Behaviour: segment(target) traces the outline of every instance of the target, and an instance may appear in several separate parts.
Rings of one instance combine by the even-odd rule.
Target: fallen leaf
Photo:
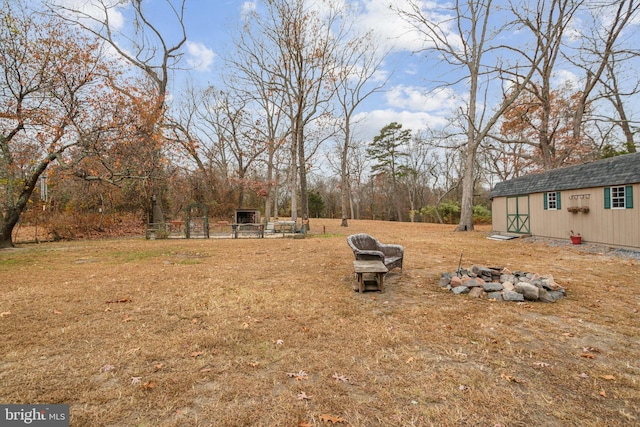
[[[303,390],[302,392],[298,393],[297,398],[299,400],[310,400],[312,396],[308,396]]]
[[[105,364],[100,370],[102,372],[109,372],[115,369],[115,367],[109,364]]]
[[[125,303],[130,302],[133,300],[130,298],[121,298],[123,299],[114,300],[110,300],[106,301],[107,304],[118,303]]]
[[[616,378],[612,375],[602,375],[601,377],[602,379],[614,381],[615,379]]]
[[[597,357],[593,354],[589,353],[584,353],[579,356],[581,357],[589,359],[594,359]]]
[[[140,350],[140,347],[136,348],[134,348],[127,351],[126,354],[129,355],[133,354]]]
[[[501,378],[502,378],[509,382],[520,383],[524,382],[515,377],[510,376],[503,373],[501,374]]]
[[[62,314],[62,312],[54,309],[53,312],[54,314],[58,315]]]
[[[349,382],[348,378],[347,377],[343,375],[339,375],[336,373],[334,373],[332,377],[333,378],[339,381],[345,382]]]
[[[255,361],[253,362],[248,362],[248,365],[252,367],[258,367],[260,363],[260,362]]]
[[[305,420],[302,420],[298,425],[298,427],[313,427],[313,424],[312,424]]]
[[[282,339],[278,339],[273,341],[275,343],[273,344],[280,345],[284,345],[284,341]]]
[[[595,353],[601,353],[601,352],[598,348],[594,347],[584,347],[583,350],[586,354],[588,352]]]
[[[322,414],[321,416],[320,414],[320,419],[325,423],[330,423],[334,424],[339,423],[346,423],[346,420],[338,416],[335,416],[327,414]]]
[[[579,373],[579,377],[583,379],[589,378],[589,375],[585,373],[581,373],[580,375]]]
[[[3,318],[9,315],[11,315],[11,311],[4,311],[6,312],[1,312],[0,314],[0,318]]]
[[[547,363],[543,362],[536,362],[535,361],[534,366],[543,368],[546,367],[551,366]]]
[[[604,389],[601,389],[599,393],[601,396],[606,397],[607,397],[607,394]]]
[[[211,370],[213,369],[209,367],[205,367],[205,368],[200,369],[200,372],[205,373],[213,371]]]
[[[134,385],[141,384],[141,378],[143,377],[131,377],[131,384]]]
[[[204,352],[200,351],[196,351],[192,352],[190,356],[194,358],[196,358],[204,354]]]
[[[245,322],[242,324],[242,328],[245,329],[249,328],[249,324],[246,322]]]
[[[470,390],[470,387],[461,384],[460,386],[459,384],[459,390],[465,392]]]
[[[309,328],[307,327],[303,327],[305,326],[301,327],[302,332],[309,332]]]
[[[126,323],[127,322],[133,321],[134,319],[127,314],[125,314],[122,321]]]
[[[291,378],[293,378],[297,381],[303,380],[307,380],[308,374],[304,371],[302,370],[297,373],[286,373],[287,376]]]
[[[150,390],[156,387],[156,383],[152,381],[147,381],[146,383],[142,384],[142,388],[146,390]]]
[[[157,371],[158,371],[164,367],[163,363],[160,363],[156,364],[154,368],[156,372]]]
[[[409,357],[406,361],[405,363],[407,364],[412,363],[415,359],[413,357]]]

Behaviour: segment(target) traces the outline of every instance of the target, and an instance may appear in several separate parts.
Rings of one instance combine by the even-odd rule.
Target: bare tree
[[[595,89],[606,72],[612,55],[614,55],[624,30],[637,19],[640,9],[640,0],[604,0],[590,4],[586,4],[590,9],[592,21],[591,25],[584,25],[585,30],[580,38],[583,42],[578,55],[566,55],[567,59],[584,70],[584,83],[581,89],[581,98],[576,111],[573,116],[573,135],[576,140],[581,139],[581,133],[587,107]]]
[[[373,94],[382,90],[388,80],[389,76],[382,76],[381,67],[386,55],[375,47],[374,36],[370,33],[362,36],[350,34],[344,42],[344,46],[337,51],[339,55],[336,59],[337,68],[333,72],[332,81],[335,87],[335,97],[340,113],[339,125],[341,138],[339,145],[340,159],[340,179],[341,196],[340,200],[341,214],[341,226],[347,227],[349,215],[349,202],[351,191],[350,183],[349,156],[352,151],[352,128],[354,124],[354,114],[364,101]]]
[[[634,123],[628,111],[628,104],[627,99],[640,93],[640,80],[636,76],[635,81],[630,87],[623,89],[619,82],[619,62],[617,59],[618,54],[612,53],[606,67],[606,74],[601,78],[602,90],[602,97],[609,100],[613,107],[617,118],[610,119],[614,126],[619,127],[624,137],[624,151],[628,153],[633,153],[637,152],[635,137],[639,130],[639,125],[637,121]],[[632,54],[638,60],[638,53]],[[628,81],[634,81],[631,77]],[[624,53],[619,53],[619,55],[624,55]]]
[[[464,81],[467,91],[465,109],[461,113],[465,119],[466,145],[462,186],[461,218],[456,231],[473,231],[473,201],[478,149],[500,117],[519,95],[531,78],[535,67],[540,61],[539,53],[547,49],[548,45],[535,46],[531,52],[527,52],[534,65],[525,76],[512,82],[511,92],[503,98],[498,106],[492,112],[487,108],[479,108],[482,103],[486,106],[490,104],[487,99],[492,85],[501,71],[502,62],[498,57],[498,49],[502,48],[494,38],[501,30],[490,28],[491,17],[496,8],[491,0],[458,0],[437,10],[423,10],[421,2],[410,0],[408,9],[395,8],[397,12],[421,34],[425,42],[424,52],[437,54],[439,59],[460,71],[460,73],[450,73],[451,78],[444,84],[451,87]],[[485,61],[485,54],[491,57]]]
[[[105,154],[103,140],[116,141],[121,133],[120,127],[127,128],[127,122],[117,108],[124,105],[110,78],[117,66],[106,61],[94,39],[71,32],[59,19],[45,16],[27,7],[26,3],[4,1],[0,16],[0,72],[2,79],[0,97],[0,248],[13,246],[12,232],[28,203],[41,176],[53,162],[66,164],[65,155],[78,163],[93,155]]]
[[[263,43],[269,51],[269,56],[254,56],[252,60],[263,61],[260,65],[270,77],[268,81],[270,90],[278,92],[283,104],[279,106],[281,113],[286,115],[290,123],[289,145],[291,156],[291,166],[290,181],[292,218],[297,220],[297,190],[300,189],[301,212],[304,219],[308,219],[307,178],[308,162],[317,149],[322,137],[316,137],[314,142],[310,136],[312,125],[317,133],[323,125],[321,119],[327,115],[331,93],[327,84],[334,66],[334,52],[337,46],[335,39],[336,24],[339,18],[338,11],[331,2],[320,2],[327,7],[323,12],[302,0],[268,0],[266,4],[266,11],[264,16],[253,13],[244,29],[258,43]]]
[[[263,28],[253,28],[250,20],[243,29],[237,32],[237,38],[235,42],[235,51],[225,59],[230,76],[227,80],[227,85],[232,85],[235,90],[241,93],[244,98],[253,102],[251,108],[258,117],[256,129],[266,148],[266,170],[265,183],[266,187],[265,208],[265,221],[270,222],[273,204],[273,214],[277,217],[278,192],[280,171],[284,166],[281,152],[290,138],[291,131],[290,122],[286,123],[285,101],[284,94],[279,88],[279,75],[277,71],[281,62],[275,46],[275,41],[271,38],[263,38],[264,34],[274,36]],[[258,16],[252,16],[253,20],[258,20]]]
[[[528,58],[525,51],[516,46],[512,49],[531,62],[529,66],[535,68],[535,76],[522,94],[507,112],[501,128],[502,137],[493,135],[496,140],[504,144],[496,150],[499,158],[517,152],[523,160],[511,159],[513,165],[526,163],[541,169],[557,168],[567,164],[583,162],[598,156],[600,147],[595,138],[585,131],[588,127],[588,120],[595,121],[591,113],[596,110],[594,90],[600,81],[605,88],[609,87],[610,98],[621,118],[625,113],[616,78],[611,67],[618,39],[623,29],[637,12],[637,4],[625,1],[614,4],[589,4],[582,0],[560,0],[544,1],[540,0],[536,2],[521,1],[511,4],[511,12],[516,18],[516,25],[522,29],[523,38],[527,38],[527,32],[537,46],[549,46],[541,52],[539,64],[535,66],[538,58]],[[572,65],[581,68],[585,75],[582,87],[566,84],[562,87],[553,84],[555,73]],[[518,79],[517,70],[504,70],[509,80]],[[591,17],[592,26],[586,25],[585,12]],[[530,149],[517,148],[513,145],[529,145]],[[583,23],[580,29],[574,28],[577,20]],[[575,37],[576,30],[582,32],[582,37]],[[627,141],[630,129],[626,128]],[[604,20],[612,21],[604,25]],[[602,13],[606,10],[614,13]],[[576,40],[582,40],[578,46]]]
[[[161,22],[153,22],[147,7],[148,3],[138,0],[128,0],[116,2],[105,0],[95,0],[90,8],[70,6],[66,3],[55,0],[49,0],[52,12],[91,33],[110,46],[119,56],[142,72],[153,84],[155,95],[155,102],[148,106],[143,124],[138,131],[151,144],[159,146],[155,153],[154,170],[149,171],[152,199],[159,203],[152,203],[151,222],[159,223],[164,222],[161,203],[160,187],[156,181],[162,177],[161,147],[162,139],[162,127],[165,117],[170,71],[176,67],[181,55],[181,50],[187,39],[184,23],[184,9],[186,0],[163,0],[167,13]],[[133,21],[128,33],[120,31],[111,19],[113,12],[124,6],[129,7],[133,10]],[[176,25],[178,37],[174,40],[170,41],[160,28],[168,25]],[[161,7],[154,3],[153,8]]]

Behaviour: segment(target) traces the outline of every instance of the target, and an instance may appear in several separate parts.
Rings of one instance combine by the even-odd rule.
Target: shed
[[[640,248],[640,208],[634,198],[640,194],[640,153],[634,153],[524,176],[501,182],[495,185],[491,193],[493,231],[498,232],[528,234],[543,237],[568,239],[571,231],[582,236],[582,241],[623,247]]]

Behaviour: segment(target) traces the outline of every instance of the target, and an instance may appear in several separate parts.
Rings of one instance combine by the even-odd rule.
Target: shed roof
[[[599,187],[640,183],[640,153],[633,153],[581,164],[547,171],[516,178],[498,183],[494,187],[491,193],[491,198],[497,197],[529,194],[542,192]]]

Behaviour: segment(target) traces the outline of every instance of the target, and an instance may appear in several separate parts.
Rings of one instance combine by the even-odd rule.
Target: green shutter
[[[548,196],[546,192],[543,195],[543,202],[544,210],[547,210],[548,208]]]
[[[556,206],[557,210],[561,210],[561,201],[560,192],[556,192]]]
[[[604,208],[606,209],[610,209],[611,207],[611,191],[610,187],[606,187],[605,189],[604,187]]]
[[[633,186],[629,185],[625,186],[625,208],[629,209],[634,207],[633,206]]]

